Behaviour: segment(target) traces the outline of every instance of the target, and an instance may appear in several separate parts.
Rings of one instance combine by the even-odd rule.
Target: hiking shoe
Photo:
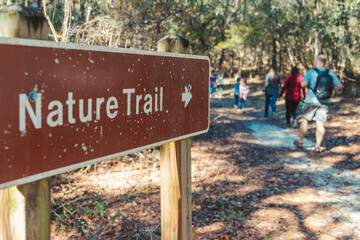
[[[303,148],[303,143],[300,142],[296,140],[293,142],[294,144],[295,145],[299,148]]]
[[[292,126],[292,128],[296,128],[297,126],[297,121],[295,119]]]
[[[274,119],[278,119],[278,114],[276,112],[272,112],[271,114],[271,118]]]
[[[312,147],[311,147],[306,150],[313,151],[315,153],[321,153],[322,151],[323,150],[319,147],[314,147],[316,146]]]

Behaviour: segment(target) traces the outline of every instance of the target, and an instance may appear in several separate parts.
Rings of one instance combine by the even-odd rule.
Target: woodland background
[[[281,73],[287,76],[291,65],[296,65],[305,71],[313,66],[314,58],[320,53],[326,54],[329,59],[329,67],[338,74],[345,85],[344,93],[348,96],[360,96],[359,82],[360,66],[360,0],[201,0],[81,0],[39,0],[35,1],[25,0],[1,0],[0,5],[17,4],[38,7],[40,11],[44,12],[52,26],[51,37],[54,41],[67,42],[77,42],[95,45],[151,50],[156,51],[156,44],[158,40],[167,34],[178,34],[190,40],[193,54],[208,55],[211,59],[212,65],[215,69],[224,68],[228,77],[233,77],[237,74],[245,76],[264,73],[268,70],[270,65],[278,65]]]

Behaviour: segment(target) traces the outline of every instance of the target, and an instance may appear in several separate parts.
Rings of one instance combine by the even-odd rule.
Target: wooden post
[[[161,190],[161,236],[163,240],[191,240],[192,231],[192,222],[191,183],[191,138],[189,138],[184,140],[168,143],[161,146],[160,151]],[[189,41],[181,37],[168,35],[158,41],[158,51],[178,53],[189,53]]]
[[[49,178],[22,185],[0,190],[0,240],[45,240],[50,239],[50,190],[49,186],[50,180]],[[23,7],[16,5],[11,6],[0,8],[0,37],[27,38],[48,40],[49,27],[46,20],[36,9]]]

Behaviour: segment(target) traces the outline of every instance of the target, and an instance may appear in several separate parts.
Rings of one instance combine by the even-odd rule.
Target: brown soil
[[[349,193],[360,193],[360,186],[356,187],[353,182],[342,179],[349,175],[360,179],[360,99],[335,99],[324,143],[325,151],[319,154],[287,148],[260,145],[246,126],[250,121],[264,121],[261,110],[263,102],[259,85],[253,85],[252,90],[253,96],[249,101],[250,106],[246,114],[241,114],[232,108],[232,96],[211,100],[211,126],[208,133],[192,139],[192,161],[193,233],[194,239],[345,239],[360,239],[359,225],[352,223],[360,213],[359,206],[360,198],[348,201]],[[55,176],[52,182],[52,239],[160,239],[160,186],[159,151],[155,149],[108,161],[96,165],[96,169],[89,169],[82,173],[75,171]],[[283,110],[284,100],[280,100],[279,118],[265,121],[281,127],[285,124]],[[309,138],[314,140],[314,125],[309,132]],[[304,166],[295,163],[309,161]],[[321,168],[335,170],[327,172]]]

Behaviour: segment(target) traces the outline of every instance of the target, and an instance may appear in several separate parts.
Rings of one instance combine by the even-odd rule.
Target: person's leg
[[[293,118],[293,123],[292,127],[294,128],[297,127],[297,110],[299,103],[300,102],[294,101],[293,102],[293,103],[291,111],[291,115]]]
[[[276,103],[278,95],[277,94],[273,94],[275,95],[272,95],[271,100],[271,104],[272,112],[275,113],[276,111]]]
[[[239,98],[239,104],[238,111],[241,112],[242,108],[243,99],[241,98]]]
[[[326,105],[321,104],[317,111],[315,117],[314,115],[314,119],[316,122],[316,144],[314,148],[315,151],[320,151],[320,147],[322,142],[324,138],[325,133],[325,129],[324,124],[327,120],[328,113],[329,109],[330,108]]]
[[[287,100],[286,101],[286,105],[285,103],[286,107],[286,121],[289,126],[290,124],[290,114],[291,102]]]
[[[222,98],[223,92],[223,86],[221,84],[220,89],[220,98]]]
[[[244,100],[241,98],[240,97],[239,109],[244,110]]]
[[[290,111],[293,118],[293,121],[296,122],[297,114],[296,112],[299,104],[299,102],[295,101],[292,102],[291,110],[292,111]]]
[[[244,114],[245,113],[246,101],[247,100],[243,100],[243,104],[242,102],[243,106],[242,110]]]
[[[303,140],[306,135],[308,128],[309,120],[308,120],[304,118],[302,118],[301,121],[301,123],[299,131],[300,135],[299,133],[299,139],[298,141],[301,145],[303,142]]]
[[[234,108],[238,108],[239,100],[239,95],[234,95]]]
[[[265,96],[265,117],[268,117],[269,108],[270,104],[270,95],[266,93]]]
[[[315,148],[319,148],[320,147],[324,137],[325,133],[325,131],[324,122],[320,121],[317,120],[316,123],[316,143]]]
[[[294,142],[294,144],[300,147],[302,147],[303,141],[308,129],[309,122],[313,120],[318,120],[313,118],[315,117],[315,116],[319,107],[318,105],[310,103],[305,103],[305,104],[302,110],[300,122],[299,135],[299,140]]]
[[[287,101],[287,106],[289,113],[289,123],[290,121],[291,115],[293,118],[293,114],[296,108],[295,109],[296,103],[297,102],[290,100]]]

